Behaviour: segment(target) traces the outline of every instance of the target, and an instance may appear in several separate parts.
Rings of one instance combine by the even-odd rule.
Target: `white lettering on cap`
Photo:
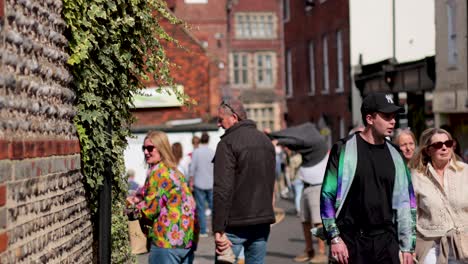
[[[392,95],[385,95],[386,99],[387,99],[388,103],[394,104],[393,100],[391,96]]]

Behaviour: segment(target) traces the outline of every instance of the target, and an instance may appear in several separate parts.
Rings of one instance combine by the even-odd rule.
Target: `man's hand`
[[[413,254],[409,252],[402,252],[402,264],[413,264]]]
[[[189,179],[189,187],[192,191],[194,188],[194,176],[190,176]]]
[[[231,242],[224,233],[215,232],[215,237],[216,253],[218,254],[222,254],[222,252],[232,246],[232,244]]]
[[[339,242],[332,241],[331,246],[331,257],[336,261],[341,264],[348,264],[348,261],[349,255],[347,247],[342,239],[338,237],[338,238],[333,239]]]

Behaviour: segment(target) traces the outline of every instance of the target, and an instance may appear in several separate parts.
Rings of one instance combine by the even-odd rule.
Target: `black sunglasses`
[[[142,146],[142,151],[144,152],[146,149],[148,152],[152,152],[155,148],[155,146]]]
[[[444,142],[436,142],[429,145],[429,147],[432,147],[436,149],[441,149],[443,146],[444,144],[447,148],[451,148],[454,144],[454,141],[452,140],[448,140]]]

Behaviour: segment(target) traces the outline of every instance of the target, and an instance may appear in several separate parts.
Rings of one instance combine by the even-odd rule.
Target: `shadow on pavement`
[[[291,242],[304,243],[305,243],[305,240],[304,239],[296,238],[291,238],[287,239]]]
[[[267,256],[274,257],[289,259],[291,259],[295,257],[295,255],[287,254],[280,252],[274,252],[268,251],[267,254]]]

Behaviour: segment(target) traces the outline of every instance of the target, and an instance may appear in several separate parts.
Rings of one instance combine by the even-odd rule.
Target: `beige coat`
[[[448,242],[458,244],[453,238],[453,234],[461,232],[468,233],[468,165],[458,161],[457,165],[463,168],[457,170],[452,160],[444,173],[443,183],[441,183],[439,177],[430,163],[428,165],[425,173],[420,173],[414,170],[412,172],[412,180],[416,196],[417,208],[417,236],[416,251],[420,258],[418,259],[423,259],[428,250],[431,248],[434,242],[441,243],[441,246],[445,248]]]

